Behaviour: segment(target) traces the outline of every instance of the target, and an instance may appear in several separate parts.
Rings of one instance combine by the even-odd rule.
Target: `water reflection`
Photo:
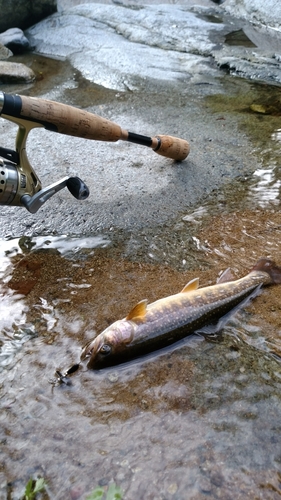
[[[280,190],[281,180],[276,177],[275,168],[269,168],[263,169],[259,168],[254,173],[253,185],[251,186],[249,196],[255,200],[259,206],[264,207],[269,204],[279,204],[280,200]],[[254,179],[257,178],[257,180]]]
[[[86,249],[88,250],[99,247],[104,248],[110,244],[110,240],[108,238],[101,235],[84,237],[69,237],[66,235],[61,235],[57,236],[39,236],[34,238],[30,238],[31,245],[34,250],[39,249],[49,248],[58,250],[61,255],[69,255],[81,252],[82,249]]]
[[[267,161],[264,162],[265,164],[264,168],[259,168],[254,172],[249,191],[249,195],[252,200],[257,203],[258,206],[265,207],[274,204],[276,205],[280,203],[280,188],[281,182],[280,177],[278,155],[280,152],[279,143],[281,139],[281,130],[279,128],[271,134],[271,139],[273,143],[271,141],[270,147],[260,152]],[[274,142],[277,142],[277,150],[274,146]]]
[[[276,130],[272,135],[272,139],[276,141],[279,141],[280,143],[281,139],[281,129]]]
[[[21,294],[14,294],[12,290],[8,286],[10,275],[5,273],[10,263],[10,258],[16,255],[20,252],[17,239],[12,242],[3,240],[0,246],[0,316],[1,320],[0,353],[0,371],[4,368],[13,366],[15,357],[20,350],[21,345],[29,339],[29,332],[25,332],[26,312],[26,308]],[[16,335],[14,336],[15,331]]]

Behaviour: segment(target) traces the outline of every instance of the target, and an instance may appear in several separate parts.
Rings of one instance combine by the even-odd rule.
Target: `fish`
[[[86,360],[88,369],[98,370],[123,363],[129,361],[171,345],[193,333],[206,330],[211,326],[210,331],[220,330],[232,313],[245,305],[248,301],[259,293],[261,287],[281,283],[281,269],[271,259],[261,258],[246,276],[235,280],[229,270],[224,273],[215,285],[199,288],[199,278],[189,281],[179,293],[162,298],[149,304],[146,299],[139,302],[132,308],[126,317],[113,323],[83,347],[80,358],[81,362]],[[222,318],[227,318],[223,325]]]

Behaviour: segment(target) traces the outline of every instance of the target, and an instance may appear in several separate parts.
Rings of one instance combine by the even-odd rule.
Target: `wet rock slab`
[[[204,114],[191,90],[179,98],[176,87],[168,87],[157,95],[144,93],[133,95],[115,94],[112,102],[88,107],[89,111],[105,116],[131,131],[152,136],[158,133],[170,134],[187,139],[191,145],[191,152],[186,160],[178,163],[158,155],[150,149],[120,141],[116,143],[106,143],[70,137],[40,129],[31,132],[27,145],[28,157],[44,187],[66,175],[79,175],[90,188],[90,196],[86,201],[77,202],[66,189],[55,195],[35,215],[29,214],[24,208],[2,207],[2,235],[12,234],[17,235],[56,231],[60,233],[83,234],[112,228],[135,229],[170,222],[179,213],[225,182],[249,172],[256,166],[247,152],[249,148],[247,139],[238,132],[236,123],[230,118],[226,119],[219,113],[215,116]],[[1,124],[2,144],[12,148],[15,135],[15,126],[3,120]],[[72,82],[65,81],[60,91],[55,89],[42,96],[67,103],[66,96],[79,94],[79,86],[64,94],[63,88]],[[89,88],[89,97],[95,97],[95,89]]]
[[[281,20],[281,5],[279,0],[267,0],[266,2],[262,0],[226,0],[224,3],[223,8],[232,15],[238,17],[246,19],[250,21],[255,24],[260,24],[269,26],[277,28],[280,32]]]
[[[201,20],[184,6],[176,7],[172,5],[146,6],[135,8],[97,4],[86,4],[77,6],[51,17],[28,30],[27,34],[39,53],[50,56],[67,57],[76,68],[89,80],[99,85],[118,90],[134,89],[139,87],[139,82],[149,78],[157,80],[174,81],[184,78],[188,80],[205,71],[206,60],[215,44],[209,41],[209,32],[214,29],[214,24]],[[215,29],[222,30],[221,25],[217,24]]]
[[[73,65],[90,81],[116,90],[135,89],[147,78],[169,81],[194,81],[218,75],[218,67],[248,78],[281,82],[281,72],[279,67],[280,41],[277,32],[264,26],[253,26],[249,23],[227,17],[223,8],[211,2],[202,2],[197,5],[187,2],[187,4],[141,5],[137,4],[121,5],[114,5],[95,3],[76,5],[51,16],[27,31],[27,35],[38,52],[45,55],[68,58]],[[253,40],[252,47],[228,47],[224,43],[227,34],[240,29],[244,30],[249,38]]]

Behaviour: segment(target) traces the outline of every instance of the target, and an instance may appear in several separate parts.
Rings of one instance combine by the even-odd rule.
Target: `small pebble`
[[[119,377],[118,376],[117,372],[111,372],[107,375],[107,379],[111,382],[114,383],[112,382],[117,382]]]

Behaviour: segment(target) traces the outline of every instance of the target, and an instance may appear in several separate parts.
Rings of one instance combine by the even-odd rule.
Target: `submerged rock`
[[[33,71],[25,65],[21,63],[16,63],[4,61],[0,61],[0,84],[7,83],[29,83],[35,80],[35,75]]]

